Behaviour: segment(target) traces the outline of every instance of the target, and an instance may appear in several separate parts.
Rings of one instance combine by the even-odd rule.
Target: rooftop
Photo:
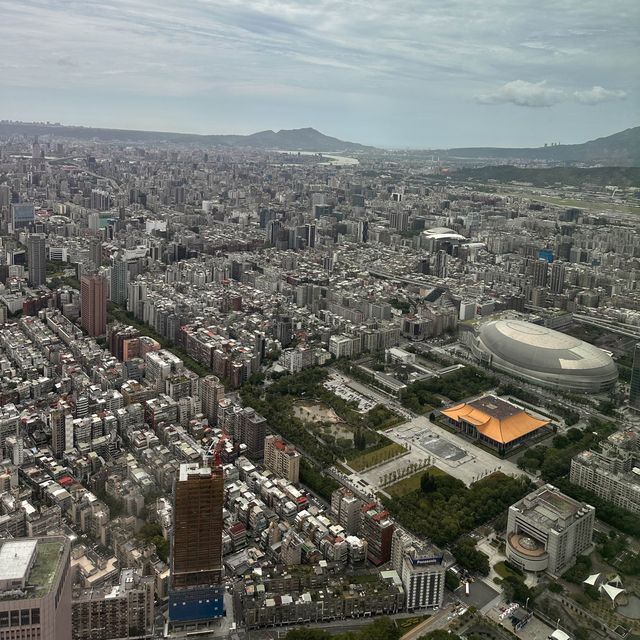
[[[32,560],[38,541],[29,539],[30,540],[11,540],[4,543],[0,549],[0,581],[16,581],[20,580],[23,584],[27,579]]]
[[[62,542],[53,540],[37,540],[27,539],[5,542],[0,549],[0,574],[4,580],[11,579],[19,580],[24,575],[24,586],[33,588],[32,597],[42,597],[47,594],[53,582],[64,546]],[[29,571],[29,563],[33,564]]]
[[[547,425],[549,421],[536,418],[525,411],[509,403],[494,396],[490,395],[468,403],[461,403],[442,410],[442,414],[456,422],[464,421],[475,426],[479,433],[496,442],[506,444]]]

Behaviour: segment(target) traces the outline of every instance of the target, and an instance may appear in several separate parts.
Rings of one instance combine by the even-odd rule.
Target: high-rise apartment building
[[[247,446],[246,455],[255,460],[262,460],[264,456],[264,444],[266,433],[266,419],[249,407],[245,407],[237,414],[235,424],[235,439],[239,444],[243,444]]]
[[[0,541],[0,640],[59,640],[72,638],[71,609],[70,543],[68,537],[23,538]]]
[[[99,237],[95,237],[90,240],[89,249],[89,253],[91,261],[96,269],[102,265],[102,241]]]
[[[570,479],[572,483],[585,488],[618,507],[640,515],[640,485],[636,471],[640,464],[640,429],[630,428],[613,434],[601,444],[599,450],[587,450],[579,453],[571,460]]]
[[[106,304],[107,300],[106,291],[106,282],[102,276],[91,274],[82,275],[81,282],[81,317],[82,325],[91,337],[104,335],[106,331]]]
[[[362,522],[361,510],[363,502],[348,489],[345,487],[340,487],[333,492],[331,498],[331,509],[340,525],[344,528],[347,534],[352,535],[356,534],[360,531]]]
[[[561,294],[564,290],[566,273],[566,269],[564,263],[560,262],[553,262],[551,270],[550,287],[551,293]]]
[[[0,407],[0,455],[4,456],[7,438],[18,433],[20,414],[15,404],[11,403],[7,403],[2,407]]]
[[[545,287],[547,283],[549,263],[544,259],[539,259],[533,262],[532,277],[533,275],[533,287]]]
[[[283,439],[278,436],[270,435],[265,438],[264,445],[264,464],[266,468],[272,471],[277,475],[286,479],[293,483],[297,483],[299,479],[300,453],[296,451],[294,446],[286,444]]]
[[[70,412],[61,407],[56,407],[49,412],[48,421],[51,431],[51,449],[54,457],[61,459],[65,451],[73,447],[73,417]]]
[[[283,349],[290,345],[292,341],[292,322],[290,317],[282,315],[277,318],[276,329],[277,339],[279,340]]]
[[[171,543],[169,605],[169,619],[173,625],[205,624],[224,615],[224,601],[222,542],[224,479],[221,467],[202,467],[195,463],[181,464],[174,488],[174,525]]]
[[[632,409],[640,411],[640,342],[635,345],[630,382],[629,404]]]
[[[201,390],[202,410],[206,417],[210,425],[216,425],[218,422],[217,418],[219,401],[224,398],[225,390],[223,385],[218,377],[213,375],[205,376],[201,381]]]
[[[368,546],[368,558],[371,563],[377,566],[389,561],[391,556],[391,549],[392,537],[395,526],[387,511],[380,508],[373,503],[367,503],[362,508],[362,534],[366,539]]]
[[[27,254],[29,273],[29,284],[33,286],[39,286],[46,283],[46,239],[44,234],[32,234],[28,237],[27,244]]]

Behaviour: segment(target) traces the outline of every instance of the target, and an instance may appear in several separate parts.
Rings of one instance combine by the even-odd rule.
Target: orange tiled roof
[[[547,425],[549,421],[537,419],[522,410],[502,419],[497,418],[477,408],[465,403],[461,403],[443,410],[442,413],[456,422],[463,420],[475,426],[479,433],[490,439],[500,443],[506,444],[536,430],[541,427]]]

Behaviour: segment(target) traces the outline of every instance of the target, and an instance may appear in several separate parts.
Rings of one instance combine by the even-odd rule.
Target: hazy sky
[[[578,142],[640,124],[640,0],[0,0],[0,119],[49,120],[70,124],[209,133],[249,133],[261,130],[310,126],[344,139],[385,146],[539,145],[549,141]]]

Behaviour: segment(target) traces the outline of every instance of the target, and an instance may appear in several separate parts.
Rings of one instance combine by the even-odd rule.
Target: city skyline
[[[385,147],[540,146],[547,142],[579,142],[638,124],[638,80],[634,68],[639,8],[634,2],[619,0],[612,5],[568,2],[541,12],[537,6],[504,1],[491,4],[445,2],[430,8],[410,2],[339,5],[329,1],[308,5],[290,1],[275,3],[163,2],[161,8],[144,0],[113,0],[97,9],[81,3],[2,2],[4,18],[0,31],[6,93],[2,118],[50,120],[94,126],[204,133],[241,133],[311,126],[340,138]],[[27,51],[20,44],[38,37],[43,20],[56,37]]]

